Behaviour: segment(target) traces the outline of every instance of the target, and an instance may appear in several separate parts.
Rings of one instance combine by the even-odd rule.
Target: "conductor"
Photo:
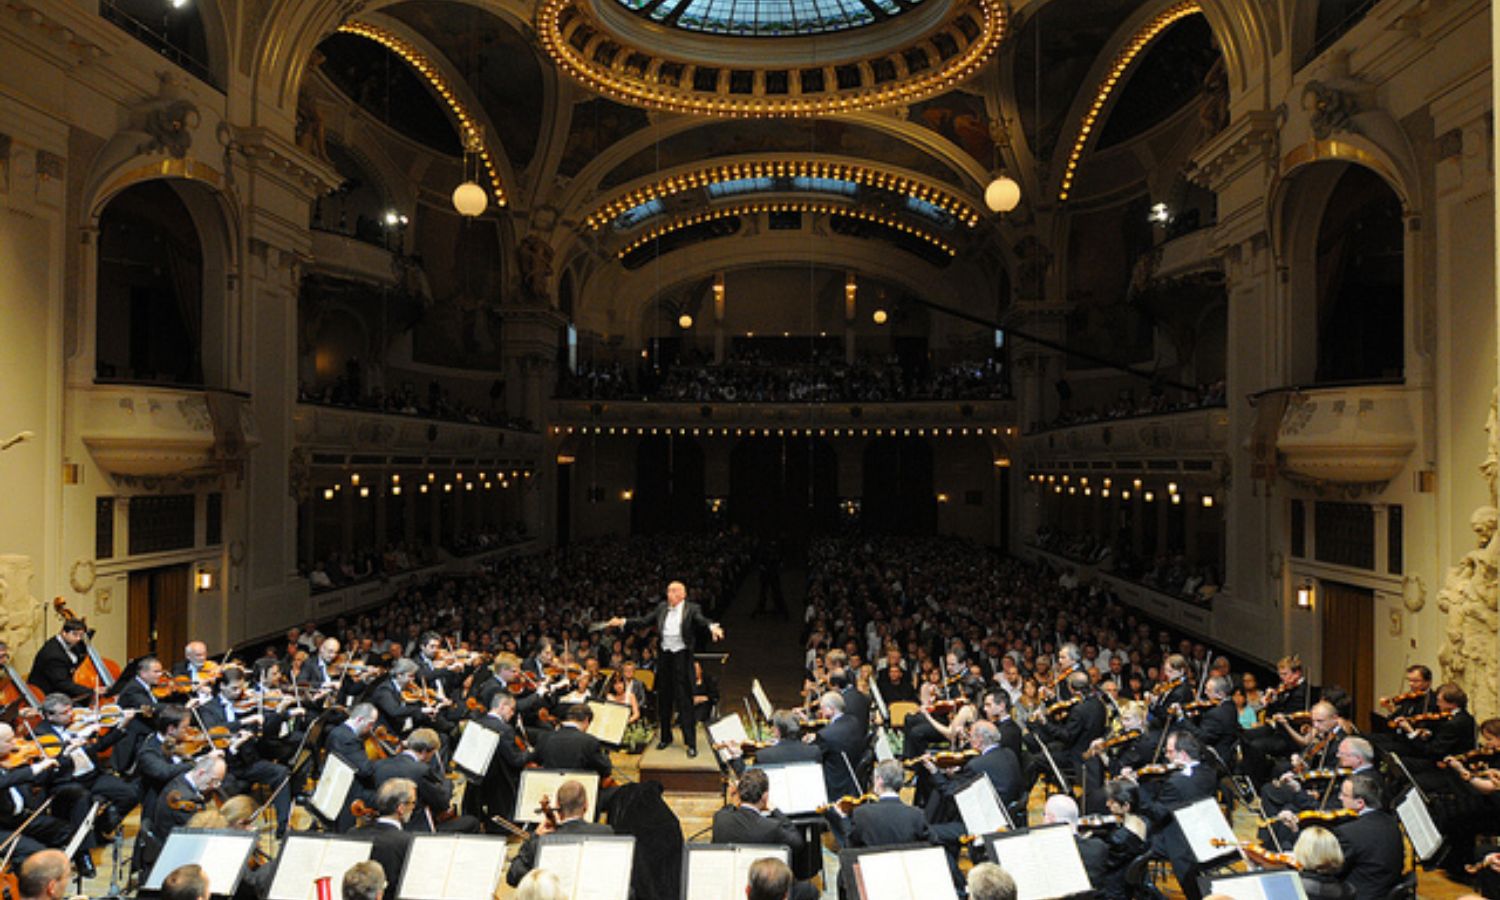
[[[723,629],[706,618],[698,604],[686,601],[686,589],[683,583],[675,581],[666,586],[666,600],[649,613],[629,619],[617,616],[607,621],[606,626],[632,629],[654,624],[659,634],[658,663],[655,681],[660,732],[659,750],[672,744],[671,729],[673,713],[675,708],[689,757],[696,757],[696,722],[693,709],[693,663],[700,630],[706,629],[713,641],[723,640]]]

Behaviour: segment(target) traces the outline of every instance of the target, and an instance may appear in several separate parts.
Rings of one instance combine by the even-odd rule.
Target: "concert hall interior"
[[[1500,423],[1493,62],[1500,31],[1483,0],[0,0],[0,752],[0,874],[16,897],[128,894],[195,853],[192,826],[244,830],[270,865],[205,890],[261,900],[313,898],[285,848],[345,831],[368,837],[391,898],[513,896],[524,872],[579,846],[594,879],[673,899],[701,844],[787,843],[796,897],[903,897],[904,882],[864,875],[942,863],[934,896],[1009,897],[997,860],[1026,896],[1187,897],[1274,889],[1224,873],[1293,871],[1308,896],[1453,898],[1500,892]],[[497,882],[424,894],[389,869],[423,848],[423,833],[491,835]],[[1085,883],[1017,866],[1063,830],[1074,830]],[[1006,840],[972,840],[980,807],[1021,817]],[[612,871],[601,822],[634,839],[626,875]],[[380,880],[363,870],[332,886],[350,900],[378,900]],[[809,793],[826,795],[789,817],[732,814]],[[943,850],[866,859],[851,850],[915,843]],[[206,888],[179,870],[165,894],[183,900]],[[817,811],[889,788],[898,800]],[[518,895],[547,897],[548,880],[532,875]],[[1228,845],[1194,856],[1222,823]]]

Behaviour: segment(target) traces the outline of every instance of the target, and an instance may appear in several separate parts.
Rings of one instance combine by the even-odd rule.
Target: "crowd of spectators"
[[[954,538],[847,538],[821,540],[811,547],[804,642],[810,686],[818,680],[826,652],[841,648],[856,669],[868,664],[863,676],[877,683],[886,702],[916,699],[923,684],[941,684],[946,666],[959,662],[1004,687],[1024,710],[1037,702],[1037,686],[1050,683],[1058,648],[1071,641],[1081,648],[1085,668],[1096,682],[1116,679],[1122,698],[1154,685],[1166,655],[1179,652],[1199,671],[1209,662],[1207,646],[1154,624],[1098,584],[1081,584],[1074,574],[1003,557]]]
[[[1096,566],[1102,571],[1166,594],[1205,603],[1218,592],[1220,581],[1214,565],[1192,563],[1183,553],[1162,553],[1148,560],[1133,553],[1123,541],[1111,542],[1096,534],[1065,532],[1044,527],[1038,529],[1035,536],[1035,546],[1085,565]]]
[[[360,364],[352,360],[343,375],[320,387],[299,384],[299,402],[312,403],[471,424],[487,425],[534,431],[535,425],[528,420],[508,416],[494,407],[501,401],[498,390],[491,390],[491,407],[485,408],[458,402],[449,390],[436,380],[430,381],[424,395],[412,381],[404,381],[398,386],[389,389],[376,385],[365,385]]]
[[[489,530],[467,532],[457,535],[445,542],[444,546],[453,556],[466,557],[520,543],[528,539],[522,522],[514,522],[505,526]]]
[[[1072,389],[1064,379],[1056,384],[1059,400],[1059,413],[1050,423],[1033,425],[1033,431],[1104,421],[1160,414],[1198,408],[1223,407],[1226,401],[1225,384],[1224,380],[1202,385],[1193,393],[1179,392],[1176,397],[1170,396],[1165,386],[1155,384],[1142,396],[1138,397],[1133,389],[1127,388],[1121,390],[1113,401],[1103,406],[1090,406],[1075,408],[1072,402]]]
[[[381,607],[326,623],[310,623],[257,650],[284,660],[315,647],[325,634],[386,659],[412,655],[417,637],[430,629],[481,653],[507,651],[524,656],[534,653],[543,637],[551,639],[557,652],[578,661],[594,656],[602,667],[616,669],[627,659],[649,669],[654,655],[647,628],[633,633],[590,631],[590,625],[617,615],[638,615],[662,599],[668,582],[681,579],[689,588],[689,598],[714,611],[732,596],[751,561],[752,544],[735,532],[713,534],[599,539],[539,554],[509,557],[482,564],[477,572],[461,575],[440,574],[402,588]]]
[[[794,363],[745,357],[718,364],[678,364],[662,372],[634,372],[619,363],[580,366],[576,373],[565,373],[559,384],[559,396],[589,399],[633,399],[676,402],[858,402],[1008,399],[1009,383],[998,361],[985,360],[934,367],[922,373],[903,366],[895,359],[847,364],[841,358]]]
[[[379,547],[375,546],[357,549],[347,553],[332,550],[326,558],[305,566],[304,576],[308,579],[311,589],[315,593],[346,587],[358,583],[396,575],[433,564],[436,560],[436,554],[430,545],[412,542],[392,542]]]

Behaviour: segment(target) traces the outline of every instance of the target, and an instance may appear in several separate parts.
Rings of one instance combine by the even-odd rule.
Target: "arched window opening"
[[[1369,169],[1350,164],[1337,181],[1322,214],[1316,245],[1317,325],[1317,382],[1387,379],[1398,380],[1404,376],[1404,242],[1401,201],[1389,185]]]
[[[96,374],[97,380],[198,386],[205,384],[204,354],[205,258],[201,236],[183,194],[205,190],[193,184],[157,180],[132,186],[110,201],[100,217],[97,301]]]

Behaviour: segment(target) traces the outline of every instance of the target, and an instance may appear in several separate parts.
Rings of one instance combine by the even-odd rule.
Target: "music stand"
[[[178,828],[169,834],[155,863],[142,885],[142,891],[159,891],[164,880],[171,872],[184,865],[196,864],[202,867],[208,879],[212,895],[232,896],[236,891],[250,855],[254,849],[257,836],[253,833],[222,829],[194,829]]]

